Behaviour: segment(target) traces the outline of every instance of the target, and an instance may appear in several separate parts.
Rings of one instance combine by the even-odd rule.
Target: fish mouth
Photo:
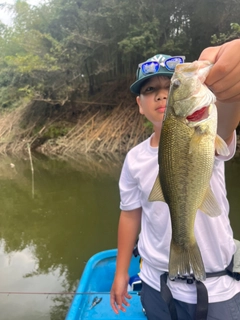
[[[202,120],[207,119],[209,115],[208,108],[209,110],[209,106],[205,106],[200,109],[196,111],[192,114],[186,117],[187,120],[193,122],[199,121]]]

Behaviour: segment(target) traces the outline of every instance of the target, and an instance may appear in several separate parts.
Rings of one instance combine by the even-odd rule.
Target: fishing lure
[[[102,297],[100,298],[99,298],[96,296],[93,300],[91,306],[90,305],[90,310],[93,308],[102,301]]]

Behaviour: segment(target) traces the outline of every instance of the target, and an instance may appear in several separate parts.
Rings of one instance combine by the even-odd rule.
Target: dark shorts
[[[144,310],[145,308],[147,319],[150,320],[172,320],[168,310],[168,307],[158,291],[149,286],[143,282],[141,294],[141,300]],[[209,303],[208,308],[208,315],[207,320],[240,320],[240,293],[239,293],[229,300],[216,303]],[[196,304],[191,304],[182,302],[175,299],[174,300],[178,316],[178,320],[194,320],[195,318]]]

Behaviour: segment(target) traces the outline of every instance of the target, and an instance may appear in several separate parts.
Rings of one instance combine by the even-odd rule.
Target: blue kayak
[[[117,315],[112,311],[110,304],[110,292],[116,268],[117,249],[110,250],[107,250],[96,254],[90,258],[86,265],[80,280],[79,284],[65,320],[89,320],[100,319],[109,320],[120,319],[139,320],[146,319],[140,300],[139,291],[141,286],[141,282],[138,276],[139,268],[139,257],[132,257],[129,269],[130,281],[129,288],[129,292],[132,297],[129,301],[130,306],[126,308],[126,312],[121,312]]]

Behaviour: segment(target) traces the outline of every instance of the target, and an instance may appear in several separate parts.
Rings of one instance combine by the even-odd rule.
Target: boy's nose
[[[167,94],[165,92],[159,91],[158,92],[156,96],[156,100],[162,100],[167,99]]]

